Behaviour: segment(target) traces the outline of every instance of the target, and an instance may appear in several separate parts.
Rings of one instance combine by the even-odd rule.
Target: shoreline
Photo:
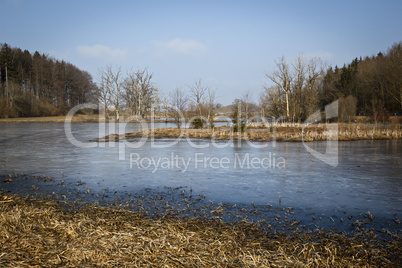
[[[0,191],[0,207],[2,214],[0,221],[0,233],[2,248],[0,255],[0,264],[9,266],[32,265],[58,265],[62,266],[101,265],[135,265],[158,266],[164,265],[175,266],[256,266],[261,267],[282,266],[335,266],[396,267],[402,262],[401,235],[385,232],[386,238],[381,238],[363,225],[358,227],[356,233],[350,235],[342,232],[320,228],[310,231],[300,231],[296,224],[291,231],[283,232],[270,229],[261,229],[262,222],[252,222],[246,219],[235,222],[224,222],[219,217],[213,218],[180,216],[172,214],[167,210],[156,218],[140,212],[134,212],[118,206],[101,206],[94,204],[77,203],[73,200],[58,202],[51,198],[42,198],[22,197]]]
[[[172,187],[168,186],[148,188],[138,188],[127,190],[123,188],[118,190],[109,187],[93,189],[86,182],[79,179],[75,181],[70,178],[54,178],[50,176],[21,174],[11,172],[10,174],[0,173],[0,191],[10,194],[37,199],[47,199],[62,203],[73,203],[79,206],[85,204],[95,204],[106,207],[118,207],[146,215],[152,218],[157,217],[169,216],[212,218],[220,219],[224,222],[233,222],[247,220],[254,222],[260,222],[262,227],[284,232],[291,231],[297,228],[302,231],[311,231],[315,229],[329,229],[352,234],[356,232],[356,228],[365,227],[375,231],[379,234],[385,229],[400,234],[399,226],[400,222],[395,211],[394,218],[376,211],[372,214],[366,210],[342,209],[335,207],[322,210],[316,208],[293,206],[296,204],[288,204],[284,202],[272,202],[263,204],[247,203],[229,203],[216,200],[211,200],[201,192],[193,191],[191,187],[185,186]]]
[[[278,123],[268,125],[263,127],[259,126],[251,126],[243,133],[233,133],[229,126],[219,126],[212,129],[171,128],[148,129],[135,132],[130,132],[122,134],[112,134],[99,138],[90,140],[94,142],[104,142],[135,139],[145,137],[159,140],[166,139],[177,139],[186,138],[217,141],[236,141],[241,140],[245,141],[268,142],[277,141],[300,142],[326,141],[330,140],[347,141],[370,140],[389,140],[402,139],[402,132],[400,124],[379,125],[363,123],[347,123],[311,124],[289,123]],[[66,116],[55,116],[53,117],[41,117],[0,119],[0,124],[17,123],[65,123]],[[71,118],[71,123],[115,123],[117,122],[100,120],[98,116],[78,115]],[[173,122],[162,120],[144,120],[145,123],[173,123]],[[128,122],[123,120],[119,123],[138,123],[131,121]],[[226,121],[215,121],[218,122],[228,122]]]
[[[50,116],[48,117],[31,117],[9,118],[0,118],[0,124],[15,123],[64,123],[66,119],[66,116]],[[88,115],[76,115],[72,117],[71,123],[109,123],[107,122],[114,123],[118,122],[111,120],[106,120],[98,116]],[[156,119],[152,122],[164,123],[167,121],[163,120]],[[132,122],[134,121],[129,121],[121,120],[120,123],[125,123]],[[151,122],[151,120],[147,120],[139,121],[137,122]]]
[[[402,139],[402,132],[400,124],[378,125],[362,123],[317,124],[279,123],[270,125],[263,127],[249,127],[245,133],[233,133],[228,126],[219,126],[212,129],[171,128],[149,129],[136,132],[130,132],[122,134],[111,134],[100,138],[92,139],[91,142],[106,142],[124,140],[129,140],[146,137],[158,140],[169,139],[184,139],[188,138],[193,139],[217,141],[237,141],[241,140],[245,141],[266,142],[278,141],[297,142],[306,142],[336,140],[341,141],[376,140],[397,140]],[[65,116],[59,116],[55,117],[22,118],[4,119],[0,119],[0,124],[19,123],[65,123]],[[72,118],[71,123],[117,123],[112,121],[107,122],[103,121],[95,120],[93,116],[80,115]],[[166,123],[166,120],[156,120],[155,123]],[[151,123],[150,119],[142,122]],[[335,129],[331,126],[337,125]],[[119,123],[128,123],[122,121]]]
[[[146,118],[139,120],[124,120],[125,116],[123,114],[119,122],[118,122],[112,118],[107,120],[101,116],[97,115],[89,115],[75,114],[72,118],[71,123],[137,123],[144,122],[149,123],[153,122],[158,123],[175,123],[171,120],[167,121],[161,117],[157,117],[153,120]],[[6,124],[7,123],[64,123],[67,116],[46,116],[42,117],[27,117],[5,118],[0,118],[0,124],[2,123]],[[213,122],[217,123],[220,122],[225,123],[229,121],[223,120],[219,118]]]
[[[100,192],[94,192],[84,181],[27,174],[2,174],[0,184],[0,242],[2,246],[0,261],[0,266],[52,266],[57,265],[65,267],[92,265],[106,266],[111,265],[174,266],[231,266],[254,267],[290,266],[377,267],[397,267],[402,261],[402,238],[397,220],[388,222],[374,214],[356,215],[342,214],[343,220],[335,216],[323,218],[318,213],[310,226],[301,215],[311,218],[311,211],[300,211],[296,208],[267,205],[244,205],[213,203],[204,196],[184,187],[154,189],[148,188],[138,192],[117,192],[109,187]],[[345,229],[336,228],[340,224],[350,226]]]

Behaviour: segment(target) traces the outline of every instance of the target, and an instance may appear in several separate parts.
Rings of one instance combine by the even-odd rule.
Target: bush
[[[94,109],[90,108],[82,108],[84,109],[80,109],[77,113],[77,114],[86,115],[94,115],[96,111]]]
[[[382,122],[384,124],[389,121],[390,116],[389,112],[382,101],[379,101],[375,106],[373,109],[373,116],[372,118],[375,124],[376,123]]]
[[[354,96],[350,95],[349,96],[345,98],[341,97],[339,100],[339,115],[338,117],[340,122],[344,122],[349,123],[354,121],[356,112],[357,99]]]
[[[380,108],[375,111],[373,116],[373,120],[375,123],[382,122],[384,125],[387,121],[388,123],[389,118],[390,118],[388,110],[384,108]]]
[[[192,127],[195,129],[199,129],[203,128],[204,124],[203,120],[201,118],[198,118],[194,119],[191,123]]]
[[[237,124],[237,122],[234,124],[232,128],[233,132],[239,132],[244,133],[246,129],[246,125],[244,121],[241,121],[240,124],[240,131],[239,128],[239,124]]]

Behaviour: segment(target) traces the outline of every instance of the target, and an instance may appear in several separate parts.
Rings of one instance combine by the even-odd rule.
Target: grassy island
[[[316,124],[312,125],[292,124],[279,124],[261,128],[249,128],[245,133],[233,133],[229,127],[217,127],[213,129],[178,129],[166,128],[149,130],[149,129],[136,132],[131,132],[123,134],[112,134],[93,141],[103,142],[124,140],[144,137],[148,138],[152,137],[156,139],[173,138],[210,139],[219,140],[244,140],[264,142],[269,141],[283,141],[298,142],[303,141],[307,142],[314,141],[337,140],[342,141],[388,139],[402,139],[402,132],[398,126],[394,127],[379,127],[375,125],[361,124]]]

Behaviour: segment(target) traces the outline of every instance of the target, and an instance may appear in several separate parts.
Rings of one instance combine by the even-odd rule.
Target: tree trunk
[[[6,80],[6,91],[5,89],[6,97],[6,102],[8,105],[8,90],[9,92],[8,83],[8,74],[7,67],[7,63],[5,64]]]

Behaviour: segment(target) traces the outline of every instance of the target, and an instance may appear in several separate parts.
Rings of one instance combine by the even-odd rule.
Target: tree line
[[[302,56],[296,57],[293,61],[289,62],[283,57],[276,61],[276,69],[266,75],[272,85],[266,87],[260,98],[260,105],[264,114],[277,117],[283,116],[288,120],[296,122],[304,121],[310,115],[336,100],[339,100],[339,121],[351,121],[355,115],[362,115],[371,116],[375,121],[380,120],[385,121],[388,116],[402,111],[402,41],[395,44],[384,53],[380,52],[375,56],[356,59],[341,68],[328,66],[318,58],[307,59]]]
[[[190,123],[193,128],[201,128],[205,126],[214,127],[214,119],[217,108],[221,106],[220,104],[216,102],[216,91],[207,86],[203,85],[201,79],[195,81],[193,85],[187,85],[185,90],[181,87],[176,87],[176,89],[169,94],[166,94],[163,99],[164,105],[165,117],[167,117],[170,110],[174,121],[178,128],[180,128],[185,118],[190,118]]]
[[[141,119],[147,116],[150,112],[152,107],[156,107],[159,102],[159,93],[158,89],[152,80],[153,74],[146,69],[134,71],[129,71],[125,74],[122,72],[121,67],[115,68],[108,64],[107,66],[98,70],[99,85],[94,95],[97,99],[107,119],[111,111],[116,116],[116,120],[119,120],[121,110],[124,109],[128,112],[130,116],[134,116],[138,119]]]
[[[93,81],[91,75],[87,72],[79,69],[72,64],[64,61],[57,60],[44,54],[41,54],[37,51],[32,54],[27,50],[23,51],[19,48],[10,47],[7,43],[0,45],[0,117],[20,117],[64,115],[75,105],[87,102],[93,100],[93,92],[96,91],[96,85]]]
[[[338,98],[349,96],[354,96],[356,99],[356,113],[360,115],[371,115],[375,117],[379,117],[397,113],[402,111],[402,41],[395,44],[384,53],[380,52],[375,56],[362,58],[355,58],[351,63],[340,68],[337,67],[328,69],[324,78],[322,97],[321,104],[324,105]]]
[[[33,55],[29,51],[11,47],[6,44],[0,44],[0,117],[64,115],[75,105],[87,102],[97,102],[107,118],[112,114],[118,120],[122,111],[127,115],[134,116],[139,119],[151,116],[152,112],[174,120],[179,128],[183,122],[182,118],[192,118],[193,127],[213,126],[213,119],[220,104],[216,100],[216,91],[203,84],[201,79],[195,80],[194,84],[176,88],[169,93],[162,94],[153,81],[154,75],[146,69],[131,70],[123,72],[120,67],[113,68],[110,64],[98,70],[98,83],[94,83],[90,74],[79,69],[70,63],[58,60],[36,51]],[[375,56],[354,59],[350,64],[345,64],[342,68],[330,67],[319,58],[306,58],[300,55],[290,62],[283,57],[275,61],[275,69],[265,75],[269,84],[265,86],[259,100],[260,117],[281,117],[294,122],[303,122],[310,115],[336,100],[339,102],[339,120],[351,122],[355,115],[367,115],[377,120],[385,120],[388,116],[402,111],[402,41],[395,44],[384,53],[380,52]],[[247,119],[250,114],[248,108],[251,102],[251,91],[246,91],[241,98],[235,101],[234,109]]]
[[[187,118],[193,118],[191,124],[196,128],[200,128],[208,124],[212,126],[216,108],[215,91],[209,87],[203,85],[201,79],[195,81],[194,85],[186,85],[187,91],[180,87],[175,88],[172,92],[164,94],[160,93],[158,88],[152,80],[154,75],[146,69],[139,69],[135,71],[129,71],[123,72],[120,67],[115,67],[108,65],[98,70],[99,85],[95,94],[101,109],[106,119],[112,116],[118,121],[123,110],[132,119],[140,120],[153,114],[158,113],[160,117],[164,115],[165,120],[174,121],[179,129]]]

